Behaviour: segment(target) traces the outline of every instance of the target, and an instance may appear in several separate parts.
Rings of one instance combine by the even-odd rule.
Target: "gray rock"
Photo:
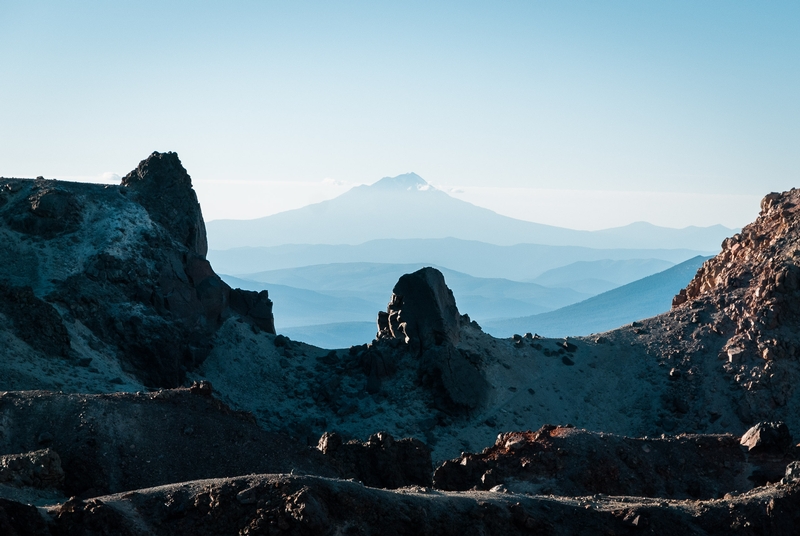
[[[191,183],[191,179],[181,163],[176,153],[172,152],[160,153],[154,152],[123,178],[121,184],[134,193],[134,198],[146,208],[152,219],[161,224],[177,237],[182,244],[195,254],[205,257],[208,249],[204,222],[199,204]]]
[[[17,487],[31,487],[41,489],[57,488],[62,486],[64,482],[64,472],[61,465],[61,459],[55,451],[50,449],[44,449],[21,454],[12,454],[0,456],[0,483]]]
[[[440,271],[427,266],[411,274],[406,274],[400,277],[392,292],[392,296],[386,314],[379,315],[379,327],[384,338],[395,338],[405,340],[420,354],[433,347],[447,343],[455,345],[459,342],[460,317],[452,291],[448,288]]]
[[[748,451],[762,452],[782,451],[792,445],[792,439],[787,426],[784,422],[780,421],[774,422],[760,422],[748,430],[741,438],[740,443],[742,446],[747,447]]]

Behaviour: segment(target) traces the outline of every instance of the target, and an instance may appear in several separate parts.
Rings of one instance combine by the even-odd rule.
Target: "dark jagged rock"
[[[208,249],[205,226],[199,204],[191,183],[191,179],[181,163],[176,153],[172,152],[161,153],[154,152],[123,178],[121,184],[132,191],[136,200],[145,207],[152,219],[162,225],[193,253],[205,258]]]
[[[386,312],[379,314],[379,337],[401,339],[413,350],[421,354],[431,348],[445,344],[457,345],[459,341],[459,325],[461,320],[452,291],[447,287],[442,273],[431,266],[410,274],[402,275],[392,291],[392,296]]]
[[[0,179],[0,220],[7,224],[0,228],[0,254],[9,260],[0,269],[0,312],[10,318],[15,335],[41,354],[68,357],[71,347],[98,347],[98,341],[112,349],[123,368],[146,385],[156,387],[175,387],[183,384],[186,372],[200,365],[208,355],[216,331],[233,314],[261,330],[274,334],[272,304],[266,292],[259,293],[230,288],[216,275],[205,257],[207,246],[202,214],[190,179],[175,153],[154,153],[124,178],[120,187],[45,180]],[[71,336],[67,326],[77,323],[89,329],[94,339],[75,345],[70,340],[81,327],[75,325]]]
[[[274,319],[272,311],[272,304],[267,290],[257,292],[244,290],[236,288],[230,290],[230,305],[233,310],[242,315],[250,319],[254,325],[269,333],[276,333],[274,323]]]
[[[333,460],[344,476],[355,478],[368,486],[393,489],[411,485],[430,486],[432,465],[430,449],[421,441],[411,438],[396,440],[389,434],[385,432],[374,434],[364,443],[355,440],[344,443],[338,434],[325,432],[319,440],[318,449],[324,454]]]
[[[401,276],[394,288],[386,311],[378,314],[378,332],[376,342],[365,355],[366,364],[365,371],[368,375],[367,391],[378,392],[382,378],[393,374],[395,366],[391,363],[403,357],[386,358],[398,350],[402,353],[408,353],[417,358],[417,366],[422,383],[433,390],[445,394],[448,404],[461,408],[475,409],[485,402],[489,386],[482,369],[481,356],[459,347],[461,325],[470,323],[468,317],[460,315],[452,292],[447,286],[441,271],[427,266],[415,272]]]

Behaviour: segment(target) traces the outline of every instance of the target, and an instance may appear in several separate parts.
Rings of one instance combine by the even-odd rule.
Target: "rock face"
[[[441,272],[428,266],[410,274],[401,276],[394,288],[386,313],[378,313],[379,338],[399,339],[408,345],[411,351],[421,354],[435,347],[447,344],[454,346],[459,343],[459,330],[461,319],[452,291],[448,288]]]
[[[191,183],[191,179],[175,153],[154,153],[121,180],[121,185],[133,192],[135,200],[145,207],[151,218],[170,231],[177,241],[188,248],[190,252],[204,258],[208,249],[205,226],[199,204]]]
[[[704,263],[693,280],[672,302],[675,312],[690,311],[698,323],[706,324],[725,339],[718,353],[726,372],[742,390],[745,400],[740,410],[744,422],[770,418],[772,408],[790,406],[792,400],[797,400],[797,387],[800,376],[800,246],[800,191],[794,189],[783,193],[771,193],[762,200],[760,214],[756,220],[742,229],[741,233],[723,241],[721,253]],[[709,320],[702,320],[703,315],[713,315]]]
[[[707,435],[685,434],[674,437],[653,438],[632,438],[565,427],[546,425],[536,432],[518,432],[499,434],[495,445],[478,454],[462,454],[461,458],[445,462],[435,471],[434,484],[437,488],[447,490],[491,489],[497,485],[518,493],[552,494],[563,496],[583,496],[597,493],[672,499],[715,499],[729,493],[741,492],[769,482],[776,483],[784,476],[786,465],[800,457],[800,449],[786,446],[777,456],[751,457],[740,446],[738,437],[730,435]]]
[[[469,317],[460,315],[452,292],[447,286],[441,272],[430,266],[409,274],[403,275],[395,286],[386,312],[379,312],[378,319],[377,349],[367,359],[372,390],[377,389],[379,379],[390,374],[394,367],[387,363],[388,349],[399,349],[401,353],[408,353],[418,360],[418,371],[423,384],[438,392],[445,394],[449,402],[457,407],[475,409],[485,402],[489,386],[484,374],[480,355],[459,347],[462,325],[470,325]],[[388,359],[393,362],[403,357],[396,356]]]
[[[110,355],[121,363],[122,369],[147,386],[174,387],[183,383],[186,371],[196,367],[207,357],[215,332],[233,314],[267,332],[274,333],[271,304],[266,293],[232,290],[216,275],[206,259],[207,245],[201,211],[188,174],[175,153],[154,153],[123,179],[120,187],[44,180],[0,179],[0,249],[3,258],[10,260],[0,268],[0,312],[10,320],[14,336],[39,355],[91,360]]]
[[[344,474],[352,475],[367,486],[394,489],[406,486],[430,486],[432,466],[430,450],[426,445],[417,439],[407,438],[396,441],[390,434],[381,432],[372,435],[364,444],[356,440],[345,443],[337,433],[326,433],[320,438],[318,449],[336,464]]]

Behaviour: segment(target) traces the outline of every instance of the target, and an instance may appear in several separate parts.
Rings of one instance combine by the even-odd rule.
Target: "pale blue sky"
[[[328,196],[323,178],[357,185],[412,170],[443,189],[498,188],[502,192],[553,190],[651,192],[706,196],[733,194],[739,204],[712,206],[708,212],[728,216],[727,225],[745,224],[757,209],[751,205],[765,192],[800,186],[800,2],[400,2],[49,2],[0,0],[0,176],[100,177],[105,173],[126,173],[152,150],[177,150],[194,179],[207,217],[258,216],[258,202],[247,213],[234,204],[249,192],[262,192],[264,214]],[[709,222],[681,214],[655,223],[679,225]],[[579,219],[591,217],[581,206],[573,227],[603,227]],[[547,214],[532,212],[526,219],[543,220]],[[500,194],[492,208],[504,211]]]

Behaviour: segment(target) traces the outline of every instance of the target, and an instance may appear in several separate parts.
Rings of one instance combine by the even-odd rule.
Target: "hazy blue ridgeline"
[[[657,315],[670,310],[672,298],[683,288],[687,286],[707,257],[698,256],[661,272],[598,295],[581,302],[553,311],[522,318],[512,318],[489,321],[482,326],[486,332],[498,337],[508,337],[515,333],[530,332],[549,337],[559,337],[585,335],[607,331],[628,323]]]
[[[676,266],[590,298],[568,288],[550,288],[535,284],[498,279],[477,278],[442,268],[449,286],[453,289],[459,308],[481,324],[485,331],[497,336],[534,331],[547,336],[584,335],[609,329],[668,310],[673,296],[689,282],[705,257],[698,256]],[[386,307],[393,284],[399,276],[417,269],[418,265],[387,265],[375,263],[342,263],[262,272],[243,278],[222,276],[229,284],[253,290],[268,289],[275,304],[276,326],[280,332],[294,339],[329,348],[342,347],[369,342],[376,333],[375,316]],[[614,275],[619,280],[627,270],[628,277],[661,264],[635,260],[612,263],[605,261],[576,263],[548,273],[546,279],[581,284],[587,275]],[[514,315],[515,311],[536,311],[540,314]]]

